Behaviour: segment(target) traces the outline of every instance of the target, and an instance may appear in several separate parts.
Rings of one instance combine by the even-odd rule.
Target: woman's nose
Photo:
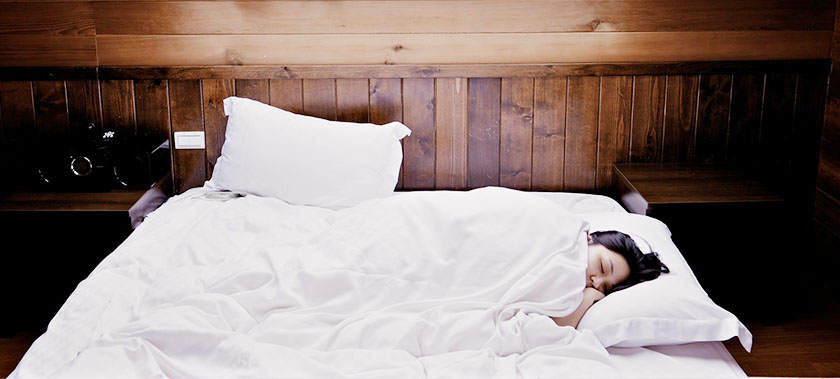
[[[600,288],[601,284],[602,284],[603,280],[601,277],[595,276],[594,275],[590,277],[590,281],[589,285],[592,287],[597,288],[595,289]]]

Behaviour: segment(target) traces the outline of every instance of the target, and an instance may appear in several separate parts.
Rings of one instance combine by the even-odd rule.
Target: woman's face
[[[593,287],[603,293],[608,294],[614,287],[627,279],[630,274],[630,268],[628,263],[623,256],[598,244],[590,244],[588,247],[588,264],[586,272],[587,278],[587,287]]]

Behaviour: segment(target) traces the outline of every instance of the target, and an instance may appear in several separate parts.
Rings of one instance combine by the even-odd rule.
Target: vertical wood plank
[[[27,162],[36,157],[33,151],[26,147],[30,145],[35,129],[35,124],[33,104],[32,84],[28,82],[16,81],[8,82],[0,81],[0,120],[2,124],[3,150],[0,154],[10,161],[25,157]],[[15,165],[2,165],[4,170],[4,178],[0,190],[5,191],[25,185],[27,181],[32,180],[32,175],[28,175],[30,168],[25,164],[17,164]]]
[[[336,79],[336,89],[337,119],[342,121],[362,123],[366,123],[370,121],[369,86],[368,79]]]
[[[539,191],[559,191],[563,189],[564,172],[567,92],[567,77],[541,77],[535,79],[535,86],[532,167],[532,189]]]
[[[464,189],[467,185],[468,108],[468,81],[464,78],[438,78],[435,82],[435,131],[436,135],[435,164],[435,189]]]
[[[303,83],[301,79],[269,79],[270,105],[298,114],[303,114]]]
[[[569,96],[566,133],[564,190],[573,191],[588,191],[595,189],[597,164],[596,160],[598,143],[597,138],[600,95],[600,81],[598,77],[576,76],[578,77],[569,77],[568,97]]]
[[[840,145],[840,101],[834,97],[829,97],[826,107],[825,117],[825,121],[822,132],[820,152],[820,157],[817,174],[817,184],[818,192],[822,191],[828,196],[835,198],[840,198],[840,149],[835,147]]]
[[[225,135],[227,118],[224,113],[223,100],[233,94],[235,90],[233,80],[227,79],[216,79],[212,80],[202,80],[202,86],[204,125],[206,146],[205,153],[205,171],[207,179],[212,178],[212,174],[217,161],[220,156]]]
[[[303,79],[303,96],[304,114],[331,120],[336,120],[337,116],[336,111],[336,94],[335,79]]]
[[[404,189],[433,189],[435,185],[435,159],[436,153],[435,118],[435,84],[434,79],[424,78],[408,78],[403,80],[403,91],[404,123],[412,130],[412,134],[403,140],[404,150]]]
[[[102,113],[100,104],[100,87],[98,81],[91,80],[85,81],[66,81],[68,114],[70,133],[74,134],[87,129],[90,123],[94,123],[96,128],[101,129],[102,125]]]
[[[266,104],[270,104],[269,81],[265,79],[235,79],[235,96],[252,99]]]
[[[376,124],[380,125],[395,121],[402,122],[403,118],[402,91],[402,83],[400,79],[396,78],[387,78],[383,79],[370,79],[369,86],[370,118],[370,122]],[[396,189],[402,189],[404,185],[404,164],[401,163]],[[401,143],[403,145],[404,139]]]
[[[4,136],[10,141],[18,142],[22,140],[25,134],[34,132],[35,124],[33,102],[33,96],[32,83],[27,81],[0,81],[0,113],[2,116],[2,127],[4,132]]]
[[[633,111],[633,116],[631,128],[631,162],[661,162],[662,145],[661,147],[664,106],[664,89],[665,81],[663,76],[636,76],[634,80]]]
[[[102,106],[103,118],[103,130],[114,131],[117,137],[127,137],[136,135],[137,128],[136,126],[133,81],[127,80],[102,80],[101,85]]]
[[[704,162],[710,162],[721,161],[725,159],[727,147],[727,137],[729,122],[729,115],[731,84],[731,75],[701,75],[699,82],[699,87],[696,140],[696,150],[697,160]]]
[[[503,78],[501,85],[500,165],[500,185],[505,187],[523,190],[531,189],[534,105],[534,78]]]
[[[736,74],[733,75],[729,133],[727,159],[741,166],[751,166],[750,161],[754,159],[758,152],[764,89],[764,74]]]
[[[138,128],[138,136],[152,140],[157,143],[169,138],[170,132],[169,107],[168,90],[167,81],[163,80],[138,80],[134,82],[136,113]]]
[[[766,74],[765,93],[759,148],[762,165],[761,171],[768,181],[772,188],[785,195],[786,183],[790,176],[790,168],[789,164],[792,152],[789,148],[789,142],[792,136],[797,78],[796,74],[778,73]]]
[[[202,118],[202,103],[201,82],[197,80],[170,80],[169,85],[169,95],[171,128],[173,132],[184,131],[204,131],[204,124]],[[197,149],[172,149],[173,159],[173,187],[176,194],[191,188],[201,186],[206,179],[205,151]]]
[[[793,138],[790,142],[791,147],[791,166],[792,176],[788,182],[791,187],[789,192],[794,200],[790,202],[800,214],[804,225],[809,220],[813,212],[814,192],[819,155],[820,142],[825,106],[826,80],[822,75],[806,74],[798,74],[798,80],[794,118]]]
[[[35,128],[39,138],[46,138],[54,142],[60,141],[66,142],[69,126],[65,88],[63,81],[36,81],[32,83],[33,95],[33,105],[35,113]]]
[[[697,94],[699,77],[695,75],[681,75],[677,76],[667,76],[666,80],[665,119],[663,134],[663,162],[688,162],[693,161],[695,152],[695,123],[697,111]]]
[[[501,78],[469,78],[469,131],[468,154],[468,188],[475,188],[490,186],[497,186],[501,183],[499,177],[500,163],[500,112]]]
[[[630,147],[632,104],[633,76],[604,76],[601,80],[601,100],[599,114],[598,141],[598,170],[596,174],[596,189],[612,188],[612,167],[612,163],[626,163],[629,159]]]

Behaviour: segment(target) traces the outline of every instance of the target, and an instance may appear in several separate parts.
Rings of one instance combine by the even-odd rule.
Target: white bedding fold
[[[322,377],[326,376],[409,377],[614,376],[605,350],[591,333],[556,326],[548,316],[564,316],[581,302],[586,260],[586,222],[544,198],[512,190],[490,188],[464,192],[417,192],[373,201],[339,211],[288,205],[276,199],[249,196],[227,201],[205,199],[206,190],[193,190],[170,201],[140,226],[145,238],[130,237],[83,282],[54,319],[47,333],[36,342],[12,376],[59,376]],[[39,349],[39,345],[50,346],[65,338],[72,347],[42,363],[50,352]]]

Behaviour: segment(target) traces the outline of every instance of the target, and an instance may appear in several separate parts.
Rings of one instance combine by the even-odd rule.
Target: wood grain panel
[[[664,110],[665,78],[661,76],[636,76],[634,80],[633,111],[631,130],[631,162],[661,162],[662,142],[662,133],[664,120],[663,116]]]
[[[382,125],[390,122],[397,121],[402,122],[403,117],[402,94],[402,81],[396,77],[391,79],[371,79],[369,85],[370,122],[375,124]]]
[[[272,79],[269,81],[270,91],[270,105],[295,113],[303,114],[303,84],[302,80],[296,79]]]
[[[727,159],[741,165],[750,166],[758,151],[764,93],[764,74],[734,74],[732,81],[732,91],[728,148]]]
[[[443,78],[435,80],[435,189],[465,189],[467,185],[468,108],[468,81],[464,78]]]
[[[439,1],[353,1],[350,6],[346,2],[324,1],[281,1],[149,2],[132,1],[110,2],[95,2],[97,31],[103,34],[331,34],[354,33],[423,33],[432,30],[443,33],[544,32],[742,30],[833,30],[833,2],[826,0],[801,2],[756,0],[732,2],[721,0],[706,0],[687,3],[662,0],[640,2],[626,1],[553,1],[549,0],[501,1]],[[406,22],[405,15],[411,15],[411,22]],[[150,19],[156,22],[143,22]]]
[[[202,119],[202,110],[203,104],[202,99],[201,82],[196,80],[174,80],[169,82],[169,99],[171,126],[172,132],[187,131],[204,131],[204,123]],[[190,188],[201,186],[206,179],[205,151],[198,149],[173,149],[173,186],[175,193],[180,193]]]
[[[840,149],[836,148],[840,145],[840,101],[836,98],[831,97],[826,104],[825,119],[822,132],[820,152],[820,157],[817,176],[817,188],[825,192],[826,194],[835,198],[840,198]]]
[[[88,80],[75,80],[66,82],[67,98],[67,106],[69,126],[71,133],[76,133],[88,128],[89,123],[94,123],[95,127],[101,130],[102,124],[102,117],[100,97],[100,87],[98,81]]]
[[[0,34],[11,34],[16,35],[27,34],[50,35],[95,35],[95,30],[93,6],[91,2],[83,2],[63,3],[57,2],[43,3],[23,1],[3,4],[0,14]]]
[[[34,135],[34,116],[32,86],[30,82],[20,81],[22,82],[0,82],[0,113],[2,124],[3,150],[0,154],[9,159],[20,157],[34,158],[33,150],[27,149],[27,144]],[[15,165],[3,165],[6,177],[12,180],[4,180],[1,190],[5,190],[20,186],[19,180],[23,180],[28,168],[22,164]]]
[[[65,86],[63,81],[42,81],[32,83],[33,97],[33,103],[35,114],[35,126],[36,132],[39,138],[44,138],[55,141],[65,140],[68,136],[69,123],[68,119]]]
[[[136,80],[134,84],[135,104],[138,129],[138,136],[151,139],[158,143],[168,139],[170,135],[169,100],[168,82],[164,80]]]
[[[336,120],[337,112],[335,79],[308,79],[303,81],[303,106],[305,114],[330,120]]]
[[[487,186],[498,186],[500,182],[500,126],[501,78],[469,78],[469,130],[468,161],[468,188],[475,188]]]
[[[98,62],[96,37],[92,36],[37,35],[0,35],[0,66],[96,66]]]
[[[540,191],[558,191],[563,189],[566,123],[567,77],[556,77],[554,78],[535,78],[534,113],[532,167],[532,189]]]
[[[269,81],[262,79],[236,79],[234,82],[235,96],[252,99],[263,103],[268,104],[270,99],[269,86]]]
[[[369,84],[370,122],[375,124],[382,125],[394,121],[402,122],[403,116],[402,93],[402,83],[401,79],[395,78],[390,79],[371,79]],[[404,165],[401,163],[396,189],[402,189],[404,181]],[[403,140],[400,144],[404,144]]]
[[[701,75],[699,83],[699,90],[696,132],[696,153],[698,161],[705,162],[723,161],[726,157],[729,122],[729,115],[731,88],[731,75]]]
[[[797,78],[796,74],[768,74],[766,77],[763,113],[760,138],[759,157],[762,163],[762,170],[771,183],[769,183],[776,191],[784,191],[785,181],[789,176],[790,168],[787,164],[790,158],[788,146],[793,128],[795,100]]]
[[[435,126],[435,84],[434,79],[408,78],[403,80],[403,90],[404,124],[412,130],[412,134],[403,140],[404,150],[404,189],[433,189],[435,185],[435,165],[436,149]]]
[[[501,82],[501,114],[500,137],[500,185],[505,187],[523,190],[531,189],[533,138],[534,100],[534,78],[503,78]]]
[[[134,91],[133,81],[124,80],[116,81],[105,80],[100,82],[103,118],[103,130],[114,131],[119,138],[136,135],[137,127],[135,116]]]
[[[11,82],[0,82],[0,114],[2,117],[4,136],[9,139],[15,140],[27,133],[34,131],[35,120],[34,116],[32,83],[27,81],[13,81]]]
[[[224,109],[223,100],[228,97],[234,94],[235,90],[233,80],[203,80],[201,83],[203,102],[202,101],[205,136],[205,172],[208,179],[212,178],[212,174],[218,159],[221,155],[226,129],[227,117],[224,113]]]
[[[188,65],[333,64],[449,64],[482,63],[504,64],[511,63],[711,61],[722,60],[824,59],[828,57],[832,33],[825,31],[706,31],[700,32],[657,32],[549,33],[431,34],[251,35],[161,35],[157,36],[97,35],[99,65],[107,66],[134,66],[141,65],[177,66]],[[0,37],[0,47],[4,47],[7,40]],[[0,56],[13,59],[18,53]],[[266,46],[283,46],[268,50]],[[16,52],[24,46],[16,46]]]
[[[798,80],[794,113],[794,125],[790,141],[791,176],[788,181],[790,187],[791,203],[803,212],[802,226],[811,218],[814,201],[814,189],[816,185],[816,177],[819,158],[820,141],[825,109],[825,97],[827,83],[824,77],[807,73],[798,74]]]
[[[840,245],[840,229],[838,229],[838,220],[840,220],[840,200],[822,190],[822,188],[818,187],[815,194],[814,215],[813,221],[814,225],[814,235],[816,239],[816,244],[818,257],[824,262],[822,273],[829,277],[832,277],[831,270],[840,263],[840,257],[837,253],[837,249]],[[823,338],[822,333],[816,338]],[[836,316],[832,318],[836,320]]]
[[[633,76],[603,76],[601,80],[601,93],[598,135],[598,170],[596,174],[596,188],[601,189],[610,188],[613,184],[613,171],[611,165],[615,163],[625,163],[629,161],[630,155],[630,145],[632,108]]]
[[[840,55],[840,16],[840,6],[835,6],[835,16],[834,39],[831,48],[832,67],[829,79],[828,98],[825,104],[825,108],[819,158],[813,220],[817,250],[823,257],[822,264],[829,270],[822,270],[821,274],[829,277],[833,276],[833,270],[840,261],[840,210],[840,157],[840,98],[840,63],[838,59]],[[830,280],[834,285],[830,287],[836,294],[840,288],[836,281]]]
[[[693,160],[695,152],[695,124],[697,112],[698,86],[698,75],[686,75],[684,76],[668,76],[666,80],[665,119],[663,134],[663,162],[688,162]]]
[[[571,191],[590,191],[594,189],[596,183],[598,136],[598,123],[600,92],[600,79],[596,77],[569,77],[567,126],[566,132],[564,190]]]
[[[368,79],[336,79],[335,85],[336,89],[337,119],[343,121],[363,123],[367,123],[370,119],[369,90],[369,84]]]
[[[104,80],[135,79],[226,79],[249,78],[274,79],[390,78],[486,77],[534,77],[632,75],[683,75],[753,73],[786,73],[809,72],[828,75],[831,61],[812,59],[808,60],[689,61],[655,62],[651,63],[637,62],[602,63],[553,63],[547,64],[531,63],[514,65],[494,63],[486,64],[449,64],[445,65],[409,64],[384,65],[378,64],[346,65],[259,65],[237,66],[233,65],[199,66],[104,66],[93,70],[89,68],[27,67],[0,67],[0,80],[50,80],[54,78],[100,78]]]

